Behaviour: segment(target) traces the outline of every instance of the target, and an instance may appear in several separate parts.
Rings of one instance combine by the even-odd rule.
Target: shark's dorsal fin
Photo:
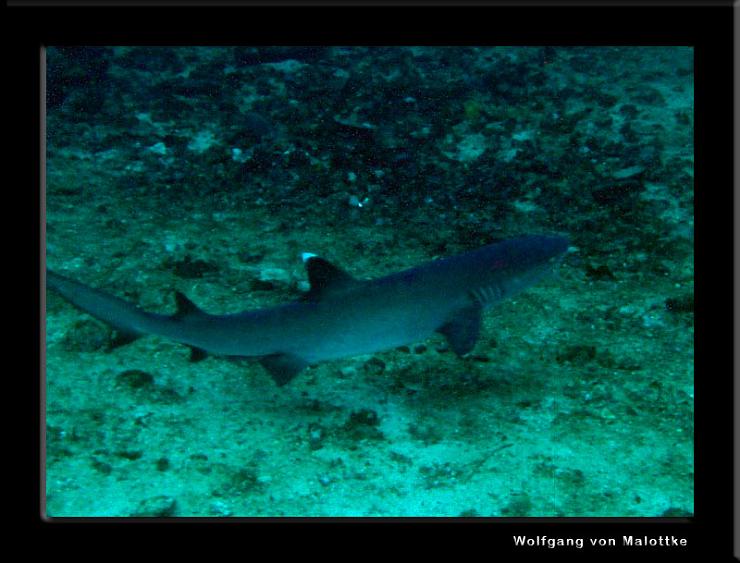
[[[191,318],[195,316],[206,315],[203,311],[181,292],[177,291],[175,294],[177,310],[172,318],[181,320],[187,318]],[[199,362],[207,357],[207,353],[204,349],[194,346],[189,346],[190,350],[190,356],[189,360],[192,362]]]
[[[444,335],[453,350],[458,356],[462,356],[473,349],[479,336],[481,324],[481,314],[482,308],[478,303],[465,307],[455,312],[447,323],[441,326],[437,331]]]
[[[303,253],[302,256],[309,280],[310,284],[310,290],[304,295],[304,300],[317,301],[330,292],[341,291],[360,282],[349,274],[325,259],[310,253]]]
[[[177,310],[173,317],[177,319],[199,315],[205,315],[205,313],[187,297],[181,292],[177,291],[175,294]]]

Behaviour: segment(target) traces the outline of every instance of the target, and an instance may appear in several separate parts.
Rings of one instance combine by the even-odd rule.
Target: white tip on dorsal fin
[[[303,252],[301,255],[302,261],[305,263],[312,258],[317,257],[317,255],[309,252]]]
[[[310,285],[310,291],[304,296],[304,300],[317,301],[329,292],[339,291],[345,289],[354,284],[359,282],[347,273],[327,260],[313,253],[304,252],[301,256],[306,269]]]

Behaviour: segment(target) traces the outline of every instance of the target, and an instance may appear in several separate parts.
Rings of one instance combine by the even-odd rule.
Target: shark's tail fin
[[[92,316],[112,326],[118,333],[113,345],[120,345],[130,342],[143,334],[139,327],[147,314],[132,304],[113,296],[48,270],[46,274],[46,284],[47,288],[55,291],[74,305]]]

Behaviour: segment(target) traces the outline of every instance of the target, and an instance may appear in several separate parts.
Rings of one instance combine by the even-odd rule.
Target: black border
[[[68,8],[12,7],[6,10],[6,76],[7,106],[15,120],[7,134],[11,157],[20,181],[6,187],[29,205],[28,224],[16,231],[12,240],[28,240],[31,247],[19,269],[29,276],[20,293],[33,305],[30,363],[38,367],[40,306],[39,135],[39,47],[45,44],[328,44],[695,45],[696,83],[696,260],[696,517],[688,519],[558,519],[476,520],[438,519],[370,520],[375,526],[364,525],[364,519],[334,521],[327,527],[300,520],[301,526],[260,524],[220,526],[221,521],[188,519],[187,532],[206,532],[242,542],[265,538],[274,543],[271,554],[294,548],[305,556],[369,556],[375,548],[400,557],[407,548],[417,559],[449,547],[458,559],[476,551],[485,558],[576,556],[607,558],[615,555],[649,559],[692,559],[715,550],[719,560],[732,555],[732,418],[731,359],[732,221],[731,161],[732,139],[732,9],[728,2],[722,7],[532,7],[399,7],[389,8],[275,7],[207,8],[184,6],[177,8]],[[24,441],[31,451],[20,459],[31,463],[23,472],[28,480],[22,513],[29,515],[34,532],[49,540],[71,545],[128,532],[145,533],[148,540],[169,538],[169,530],[183,531],[182,521],[125,528],[128,520],[65,521],[63,525],[42,521],[39,512],[39,380],[30,375],[18,396],[29,397],[19,421],[29,432]],[[584,550],[515,549],[511,541],[512,534],[584,537],[673,534],[689,539],[689,548]],[[256,557],[253,546],[243,545],[237,557]],[[340,546],[356,534],[362,537],[347,550]],[[114,549],[127,549],[125,541]]]

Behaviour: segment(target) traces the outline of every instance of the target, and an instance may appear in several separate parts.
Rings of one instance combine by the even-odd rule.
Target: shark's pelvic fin
[[[479,336],[481,325],[481,319],[482,309],[480,305],[476,303],[465,307],[456,311],[450,320],[436,331],[445,336],[450,346],[458,356],[462,356],[473,349]]]
[[[205,359],[208,355],[206,351],[200,348],[194,346],[190,346],[190,356],[189,361],[194,363],[199,362]]]
[[[292,380],[297,374],[309,365],[301,358],[295,355],[278,353],[264,356],[259,359],[260,364],[270,373],[273,379],[278,386],[283,386]]]

